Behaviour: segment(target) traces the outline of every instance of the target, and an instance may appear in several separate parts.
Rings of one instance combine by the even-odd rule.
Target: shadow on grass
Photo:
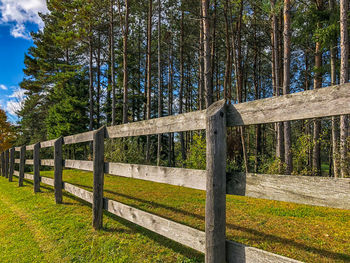
[[[241,226],[230,223],[227,223],[227,228],[234,230],[237,230],[257,236],[251,240],[260,242],[269,240],[281,244],[287,244],[301,250],[308,251],[326,258],[338,260],[342,260],[346,262],[350,261],[350,255],[330,251],[310,246],[285,238],[261,232],[254,229]],[[148,230],[110,213],[104,210],[105,215],[116,220],[134,231],[137,231],[142,233],[156,242],[188,257],[193,257],[194,253],[199,258],[203,258],[202,254],[192,249],[188,248]],[[139,198],[105,189],[105,192],[133,200],[156,207],[161,208],[187,216],[190,216],[204,221],[205,220],[204,216],[196,214],[180,209],[155,202]],[[87,205],[91,207],[91,204],[72,195],[65,192],[63,195],[72,199],[83,205]],[[77,186],[92,190],[91,186],[79,184],[73,184]],[[102,231],[111,232],[118,232],[118,229],[109,229],[107,228]],[[40,186],[43,188],[53,192],[53,188],[44,186]],[[33,185],[32,181],[24,180],[29,184]],[[137,208],[142,209],[136,205],[133,205]],[[75,205],[75,203],[71,203],[71,205]],[[165,217],[163,215],[159,215]]]
[[[248,233],[257,237],[253,240],[260,242],[269,240],[278,243],[282,244],[287,244],[301,250],[309,251],[310,252],[331,259],[339,260],[350,261],[350,255],[334,252],[319,248],[306,245],[286,238],[280,237],[270,234],[261,232],[254,229],[241,226],[227,222],[226,224],[228,229],[236,230]],[[104,189],[105,192],[133,200],[159,208],[163,208],[176,213],[179,213],[185,216],[190,216],[202,220],[204,225],[205,217],[194,213],[173,207],[162,204],[156,202],[143,199],[124,194],[109,190]],[[86,188],[91,190],[93,188],[89,186],[76,184],[78,186]],[[156,214],[165,218],[173,220],[173,219],[165,217],[164,215]],[[133,205],[137,208],[142,209],[136,205]]]
[[[177,253],[181,254],[186,257],[190,258],[196,262],[204,262],[204,255],[201,253],[162,236],[146,229],[108,212],[109,211],[104,211],[104,215],[117,221],[128,229],[119,228],[113,227],[109,227],[105,225],[101,231],[103,232],[112,233],[131,234],[140,233],[146,237],[154,241],[160,245],[168,248],[172,250]],[[65,205],[67,204],[70,205],[87,206],[91,208],[92,206],[91,204],[77,197],[66,192],[63,192],[63,196],[72,200],[76,201],[76,203],[70,202],[64,202],[61,204]],[[44,192],[54,193],[53,187],[41,185],[40,187],[46,191]],[[27,184],[22,187],[30,187],[34,183],[28,180],[24,180]],[[88,187],[78,184],[74,184],[77,186],[83,187],[91,189],[93,187]]]

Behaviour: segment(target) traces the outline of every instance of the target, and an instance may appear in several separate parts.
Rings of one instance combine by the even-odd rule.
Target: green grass
[[[1,176],[0,181],[0,262],[21,262],[111,262],[187,262],[200,262],[204,259],[201,254],[138,227],[108,214],[104,215],[104,231],[94,231],[91,226],[91,207],[86,203],[80,201],[69,195],[64,194],[64,205],[56,205],[53,196],[53,189],[49,187],[42,187],[42,193],[34,194],[30,182],[26,182],[24,188],[18,188],[16,182],[10,184]]]
[[[63,200],[67,203],[63,205],[55,205],[51,187],[44,188],[42,193],[32,194],[31,184],[19,190],[14,183],[10,184],[2,178],[0,182],[0,200],[6,199],[11,200],[4,203],[10,208],[17,207],[18,211],[24,210],[27,216],[37,221],[40,227],[30,227],[30,229],[44,229],[46,238],[52,239],[53,249],[48,254],[56,253],[62,257],[62,261],[85,262],[103,261],[108,262],[202,262],[204,256],[173,242],[106,213],[104,217],[104,231],[94,232],[90,226],[91,220],[91,206],[66,195]],[[232,240],[306,262],[350,262],[350,211],[242,197],[227,196],[227,237]],[[205,192],[181,187],[154,183],[145,181],[106,175],[104,196],[132,206],[190,226],[204,231]],[[91,191],[92,185],[92,173],[74,170],[64,170],[63,180],[69,182]],[[41,172],[42,176],[53,177],[52,171]],[[16,248],[10,246],[8,250],[17,255]],[[33,238],[41,249],[40,243],[34,234]],[[24,194],[28,200],[22,201]],[[71,233],[77,228],[77,234]],[[4,262],[2,258],[0,253],[0,262]],[[16,227],[11,232],[16,233]]]

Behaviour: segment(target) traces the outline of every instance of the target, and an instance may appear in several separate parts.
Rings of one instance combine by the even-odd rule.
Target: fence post
[[[13,146],[10,150],[10,154],[9,169],[9,182],[12,182],[13,180],[14,167],[15,157],[15,149]]]
[[[5,152],[5,177],[7,178],[10,176],[8,175],[9,169],[9,152],[8,148]]]
[[[25,164],[25,160],[26,146],[21,146],[20,149],[20,156],[19,173],[19,178],[18,185],[19,187],[23,186],[24,172]]]
[[[54,182],[55,196],[55,200],[57,204],[61,204],[62,202],[62,173],[63,165],[62,154],[62,150],[63,138],[61,137],[54,142]]]
[[[206,126],[206,159],[207,165],[206,198],[205,221],[206,244],[205,259],[205,263],[222,263],[226,262],[225,245],[226,215],[226,132],[226,112],[225,101],[222,100],[215,103],[210,106],[207,111]]]
[[[92,206],[93,214],[93,227],[96,229],[101,229],[103,224],[102,225],[103,207],[103,195],[104,173],[104,147],[105,127],[101,127],[101,128],[95,131],[93,137],[93,202]]]
[[[40,192],[40,143],[36,143],[34,146],[33,153],[33,157],[34,175],[34,191],[35,193]]]
[[[2,152],[1,155],[1,174],[4,178],[5,176],[5,161],[4,152]]]

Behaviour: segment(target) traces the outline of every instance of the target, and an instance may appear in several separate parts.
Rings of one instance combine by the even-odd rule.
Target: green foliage
[[[200,132],[198,133],[194,133],[193,136],[193,141],[187,153],[187,157],[185,161],[184,162],[185,167],[195,169],[206,169],[206,141],[204,136]]]
[[[305,134],[301,134],[297,139],[296,143],[292,145],[293,161],[293,165],[294,169],[293,174],[300,175],[312,175],[312,171],[309,165],[308,166],[309,158],[309,153],[313,146],[313,142],[311,136],[312,135]]]
[[[281,161],[281,159],[275,157],[265,158],[267,157],[263,158],[262,157],[262,162],[259,172],[269,174],[283,174],[286,168],[286,164],[285,163]]]
[[[51,139],[69,135],[79,133],[87,129],[88,121],[87,113],[88,97],[88,87],[87,83],[83,78],[83,76],[77,75],[69,81],[60,85],[56,85],[49,97],[52,106],[49,107],[48,114],[46,120],[47,133],[48,139]]]
[[[145,154],[143,150],[143,146],[140,142],[138,138],[131,137],[127,138],[106,140],[105,145],[105,157],[107,161],[112,162],[119,162],[139,164],[143,164],[145,161]]]

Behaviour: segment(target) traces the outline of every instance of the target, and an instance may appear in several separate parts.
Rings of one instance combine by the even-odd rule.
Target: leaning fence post
[[[104,147],[105,127],[101,127],[101,128],[95,131],[93,137],[93,202],[92,206],[93,214],[93,227],[96,229],[102,229],[103,203],[103,195],[104,173]]]
[[[206,154],[207,170],[206,193],[205,226],[206,240],[205,263],[224,263],[226,255],[225,250],[226,211],[226,128],[226,118],[225,101],[220,101],[208,107],[206,121]]]
[[[19,173],[19,178],[18,185],[19,187],[23,186],[24,172],[25,164],[25,160],[26,146],[21,146],[20,149],[20,156]]]
[[[55,196],[55,200],[57,204],[61,204],[62,202],[62,173],[63,165],[62,154],[62,150],[63,138],[61,137],[54,142],[54,182]]]
[[[34,192],[40,192],[40,143],[36,143],[34,146],[33,153],[33,157],[34,175]]]
[[[5,152],[5,177],[8,178],[9,162],[9,152],[8,148]]]
[[[9,176],[8,178],[9,182],[12,182],[13,180],[14,167],[15,157],[15,149],[13,146],[10,150],[10,154],[9,169]]]

